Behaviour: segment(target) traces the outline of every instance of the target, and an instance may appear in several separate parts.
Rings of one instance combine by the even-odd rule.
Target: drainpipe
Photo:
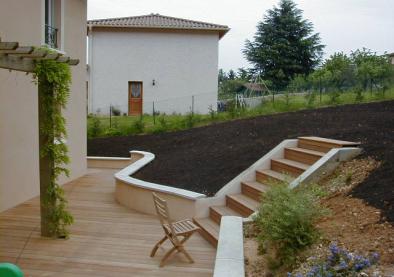
[[[88,27],[88,67],[87,71],[88,75],[88,113],[94,113],[93,108],[93,87],[92,76],[93,56],[93,38],[92,27],[90,24]]]

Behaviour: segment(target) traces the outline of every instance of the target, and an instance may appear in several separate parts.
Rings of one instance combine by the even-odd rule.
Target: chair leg
[[[178,250],[176,246],[175,246],[167,252],[162,259],[160,263],[160,267],[163,267],[165,262],[175,250]]]
[[[157,243],[153,248],[151,252],[150,257],[153,257],[162,243],[169,238],[166,236],[164,236],[161,240],[157,242]]]
[[[182,247],[178,250],[183,253],[189,261],[190,263],[194,263],[194,261],[187,251],[183,248],[185,247]]]
[[[183,246],[183,245],[191,236],[191,234],[190,234],[186,236],[180,241],[179,253],[180,252],[182,252],[186,257],[189,261],[190,263],[194,263],[194,261],[190,255]]]

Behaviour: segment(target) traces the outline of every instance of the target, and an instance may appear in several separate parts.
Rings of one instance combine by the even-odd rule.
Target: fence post
[[[194,113],[194,95],[192,95],[192,116]]]
[[[153,122],[155,126],[155,106],[154,101],[152,102],[153,106]]]
[[[108,127],[112,128],[112,104],[110,104],[110,119],[109,117],[110,121],[110,125],[109,123],[110,126]]]

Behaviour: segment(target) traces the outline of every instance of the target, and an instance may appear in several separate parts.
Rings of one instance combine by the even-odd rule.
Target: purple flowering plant
[[[357,274],[373,265],[378,263],[379,257],[379,253],[373,253],[369,257],[365,257],[360,255],[356,255],[350,252],[345,249],[340,248],[334,243],[329,246],[330,253],[325,261],[316,263],[306,274],[305,277],[333,277],[352,276],[357,276]],[[304,277],[301,273],[288,273],[287,277]]]

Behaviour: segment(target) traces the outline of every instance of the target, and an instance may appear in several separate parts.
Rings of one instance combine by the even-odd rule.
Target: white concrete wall
[[[94,28],[89,38],[89,63],[90,67],[89,90],[89,112],[94,113],[108,114],[110,104],[118,108],[124,113],[128,113],[128,81],[143,81],[143,113],[152,114],[152,102],[155,101],[155,110],[164,113],[185,113],[190,111],[192,104],[192,95],[194,95],[194,113],[208,113],[210,104],[216,110],[218,83],[218,34],[208,33],[132,32],[108,31]],[[154,78],[156,86],[151,85]]]
[[[6,210],[39,194],[39,162],[38,139],[38,98],[37,87],[33,84],[31,75],[26,76],[22,73],[0,69],[0,211]],[[62,0],[64,7],[64,23],[65,51],[74,58],[80,59],[80,64],[72,69],[73,77],[70,100],[65,112],[69,136],[68,141],[71,160],[71,180],[85,174],[86,168],[86,105],[85,82],[86,58],[86,0]],[[3,41],[18,41],[22,44],[40,46],[43,40],[43,0],[28,1],[24,0],[0,0],[0,36]],[[64,177],[61,182],[67,181]]]

